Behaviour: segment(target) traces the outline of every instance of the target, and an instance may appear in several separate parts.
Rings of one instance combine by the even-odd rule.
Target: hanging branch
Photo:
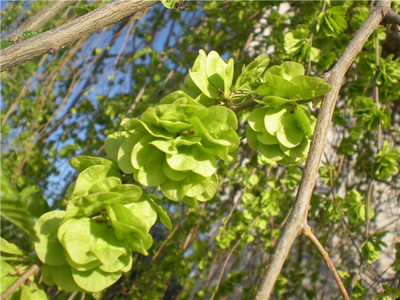
[[[338,273],[332,261],[329,256],[329,255],[321,244],[312,232],[310,226],[306,225],[304,230],[303,230],[302,234],[308,238],[316,248],[325,262],[328,268],[331,272],[335,279],[342,295],[344,300],[350,300],[350,298]]]
[[[317,176],[321,158],[336,102],[341,87],[342,79],[353,61],[362,48],[364,44],[373,32],[385,18],[390,8],[391,0],[381,0],[367,18],[350,42],[332,69],[323,75],[326,82],[332,86],[332,91],[325,95],[319,114],[315,131],[299,189],[291,214],[283,229],[273,253],[268,264],[265,269],[263,274],[255,296],[255,300],[265,300],[269,298],[273,290],[274,285],[292,246],[294,241],[304,228],[304,222],[306,221],[311,198]]]
[[[18,29],[4,37],[4,39],[14,43],[20,42],[20,36],[24,31],[31,30],[36,32],[41,28],[49,21],[59,12],[70,5],[78,2],[78,0],[53,0],[38,13],[31,18],[20,27]]]
[[[59,27],[45,32],[41,34],[4,49],[0,51],[1,62],[0,67],[1,73],[24,62],[46,53],[53,54],[58,50],[65,47],[66,45],[98,30],[114,23],[124,18],[146,9],[158,3],[160,0],[132,0],[128,1],[120,0],[102,6],[91,12],[86,14],[81,17]]]

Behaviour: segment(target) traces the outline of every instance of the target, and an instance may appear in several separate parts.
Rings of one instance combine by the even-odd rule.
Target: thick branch
[[[49,21],[59,12],[66,7],[75,3],[79,1],[76,0],[53,0],[45,7],[38,13],[31,18],[25,23],[15,31],[3,38],[6,40],[8,40],[11,42],[17,42],[20,36],[24,31],[28,30],[37,31],[45,25]]]
[[[15,282],[1,295],[1,300],[3,300],[7,298],[20,286],[33,274],[40,268],[42,264],[40,261],[36,261],[33,265],[28,268]]]
[[[131,0],[127,1],[121,0],[119,1],[110,3],[100,7],[99,8],[55,29],[51,30],[0,51],[1,62],[0,67],[1,72],[5,71],[26,61],[43,54],[48,53],[53,53],[57,50],[72,42],[104,27],[114,23],[137,12],[142,11],[159,2],[159,0]]]
[[[312,232],[310,226],[306,225],[305,228],[302,233],[305,236],[311,241],[318,251],[328,267],[335,279],[342,295],[343,299],[347,300],[351,300],[338,273],[332,261],[329,256],[329,255],[321,244]]]
[[[391,0],[381,0],[371,13],[357,32],[338,60],[334,67],[324,75],[326,82],[332,85],[332,91],[325,96],[319,114],[317,124],[299,189],[293,208],[292,212],[282,231],[273,254],[265,270],[254,299],[261,300],[269,299],[272,292],[276,280],[288,255],[294,241],[301,232],[303,225],[307,218],[308,210],[318,171],[320,162],[327,136],[337,98],[341,87],[342,80],[349,67],[369,37],[386,15],[390,8]]]

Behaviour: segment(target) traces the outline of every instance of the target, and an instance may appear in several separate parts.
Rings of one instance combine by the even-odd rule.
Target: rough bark
[[[124,18],[146,9],[153,5],[157,4],[160,0],[133,0],[127,1],[122,0],[110,3],[105,5],[70,22],[59,27],[46,32],[0,51],[1,62],[0,67],[1,73],[11,68],[40,55],[47,53],[53,54],[59,49],[76,40],[114,23]]]

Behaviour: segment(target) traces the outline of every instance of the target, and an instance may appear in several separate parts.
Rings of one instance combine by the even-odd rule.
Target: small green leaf
[[[87,195],[91,187],[101,180],[102,180],[108,177],[116,177],[122,179],[122,174],[115,169],[107,166],[101,165],[95,165],[97,166],[92,166],[86,169],[80,173],[71,191],[71,194],[66,195],[71,199]]]
[[[86,169],[92,166],[98,165],[102,165],[114,168],[118,170],[118,166],[112,161],[110,159],[98,157],[87,156],[81,155],[79,155],[69,160],[69,165],[73,168],[79,172],[81,172]]]
[[[264,121],[265,116],[269,109],[270,108],[265,107],[263,108],[257,108],[252,111],[249,117],[248,122],[249,126],[255,131],[258,132],[262,132],[266,130],[265,126]]]
[[[24,253],[14,244],[10,243],[4,239],[2,237],[1,239],[0,250],[1,252],[10,254],[15,255],[24,255]]]
[[[99,292],[105,289],[115,283],[122,275],[121,271],[114,273],[107,273],[99,269],[95,269],[83,272],[78,271],[72,268],[72,275],[73,279],[80,288],[87,292],[94,293]]]
[[[368,241],[366,242],[364,242],[361,247],[361,255],[363,258],[368,260],[368,263],[372,263],[379,258],[379,257],[381,253],[381,249],[378,245]]]
[[[301,142],[305,137],[304,133],[296,124],[295,116],[289,111],[287,111],[283,116],[283,126],[278,130],[276,135],[279,142],[279,143],[288,148],[293,148],[299,145]]]
[[[172,228],[172,224],[170,219],[166,210],[163,206],[157,204],[152,198],[153,197],[148,197],[148,201],[152,204],[153,208],[155,209],[160,220],[163,225],[166,226],[170,231]]]
[[[169,9],[173,9],[177,8],[175,6],[175,4],[179,2],[179,0],[161,0],[162,4],[167,8]]]
[[[59,266],[50,266],[51,274],[51,276],[56,285],[63,290],[67,291],[68,292],[72,292],[79,291],[84,292],[75,282],[72,276],[72,272],[70,271],[75,270],[68,265],[66,263],[65,265]]]
[[[51,211],[41,216],[36,223],[34,228],[38,235],[39,241],[34,243],[36,254],[41,261],[45,264],[53,266],[58,266],[63,265],[67,263],[64,257],[63,252],[63,248],[57,237],[57,233],[65,215],[65,211]]]
[[[39,241],[34,230],[27,211],[24,204],[20,201],[16,189],[11,185],[6,177],[5,178],[4,172],[1,172],[1,185],[0,198],[1,208],[0,213],[1,217],[12,223],[25,233],[30,238],[35,241]]]
[[[116,132],[112,134],[111,134],[105,139],[104,146],[105,151],[110,158],[115,162],[118,162],[118,153],[119,149],[124,142],[130,137],[130,134],[126,132]]]
[[[391,288],[386,285],[382,285],[382,288],[389,294],[395,298],[396,298],[400,297],[400,290],[396,288]]]

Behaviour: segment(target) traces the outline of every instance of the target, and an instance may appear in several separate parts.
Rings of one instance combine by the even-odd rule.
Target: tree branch
[[[329,255],[321,244],[312,232],[310,226],[305,224],[305,228],[302,233],[305,236],[311,241],[318,251],[328,267],[335,279],[342,295],[344,300],[350,300],[350,298],[338,273],[332,261],[329,256]]]
[[[105,5],[70,22],[61,26],[4,49],[0,51],[1,62],[0,67],[1,72],[5,71],[33,58],[46,53],[54,54],[55,51],[74,41],[91,33],[131,15],[144,10],[153,5],[157,4],[159,0],[120,0]]]
[[[40,261],[36,261],[33,265],[28,268],[15,282],[1,295],[1,300],[3,300],[7,298],[20,286],[34,273],[40,268],[42,264]]]
[[[272,255],[270,261],[266,267],[257,291],[255,295],[255,300],[262,300],[269,299],[277,278],[288,255],[294,241],[301,232],[303,228],[304,223],[307,219],[308,210],[318,171],[328,131],[331,121],[334,109],[343,78],[349,67],[357,55],[361,50],[365,42],[382,21],[390,9],[391,0],[381,0],[367,18],[344,51],[337,62],[334,67],[323,76],[326,82],[332,85],[332,91],[325,95],[319,114],[315,131],[299,189],[290,217],[285,225]]]
[[[12,33],[4,37],[5,40],[9,40],[10,42],[17,43],[22,33],[27,30],[38,31],[42,27],[49,21],[59,12],[66,7],[75,3],[79,0],[53,0],[38,13],[31,18],[15,31]]]

